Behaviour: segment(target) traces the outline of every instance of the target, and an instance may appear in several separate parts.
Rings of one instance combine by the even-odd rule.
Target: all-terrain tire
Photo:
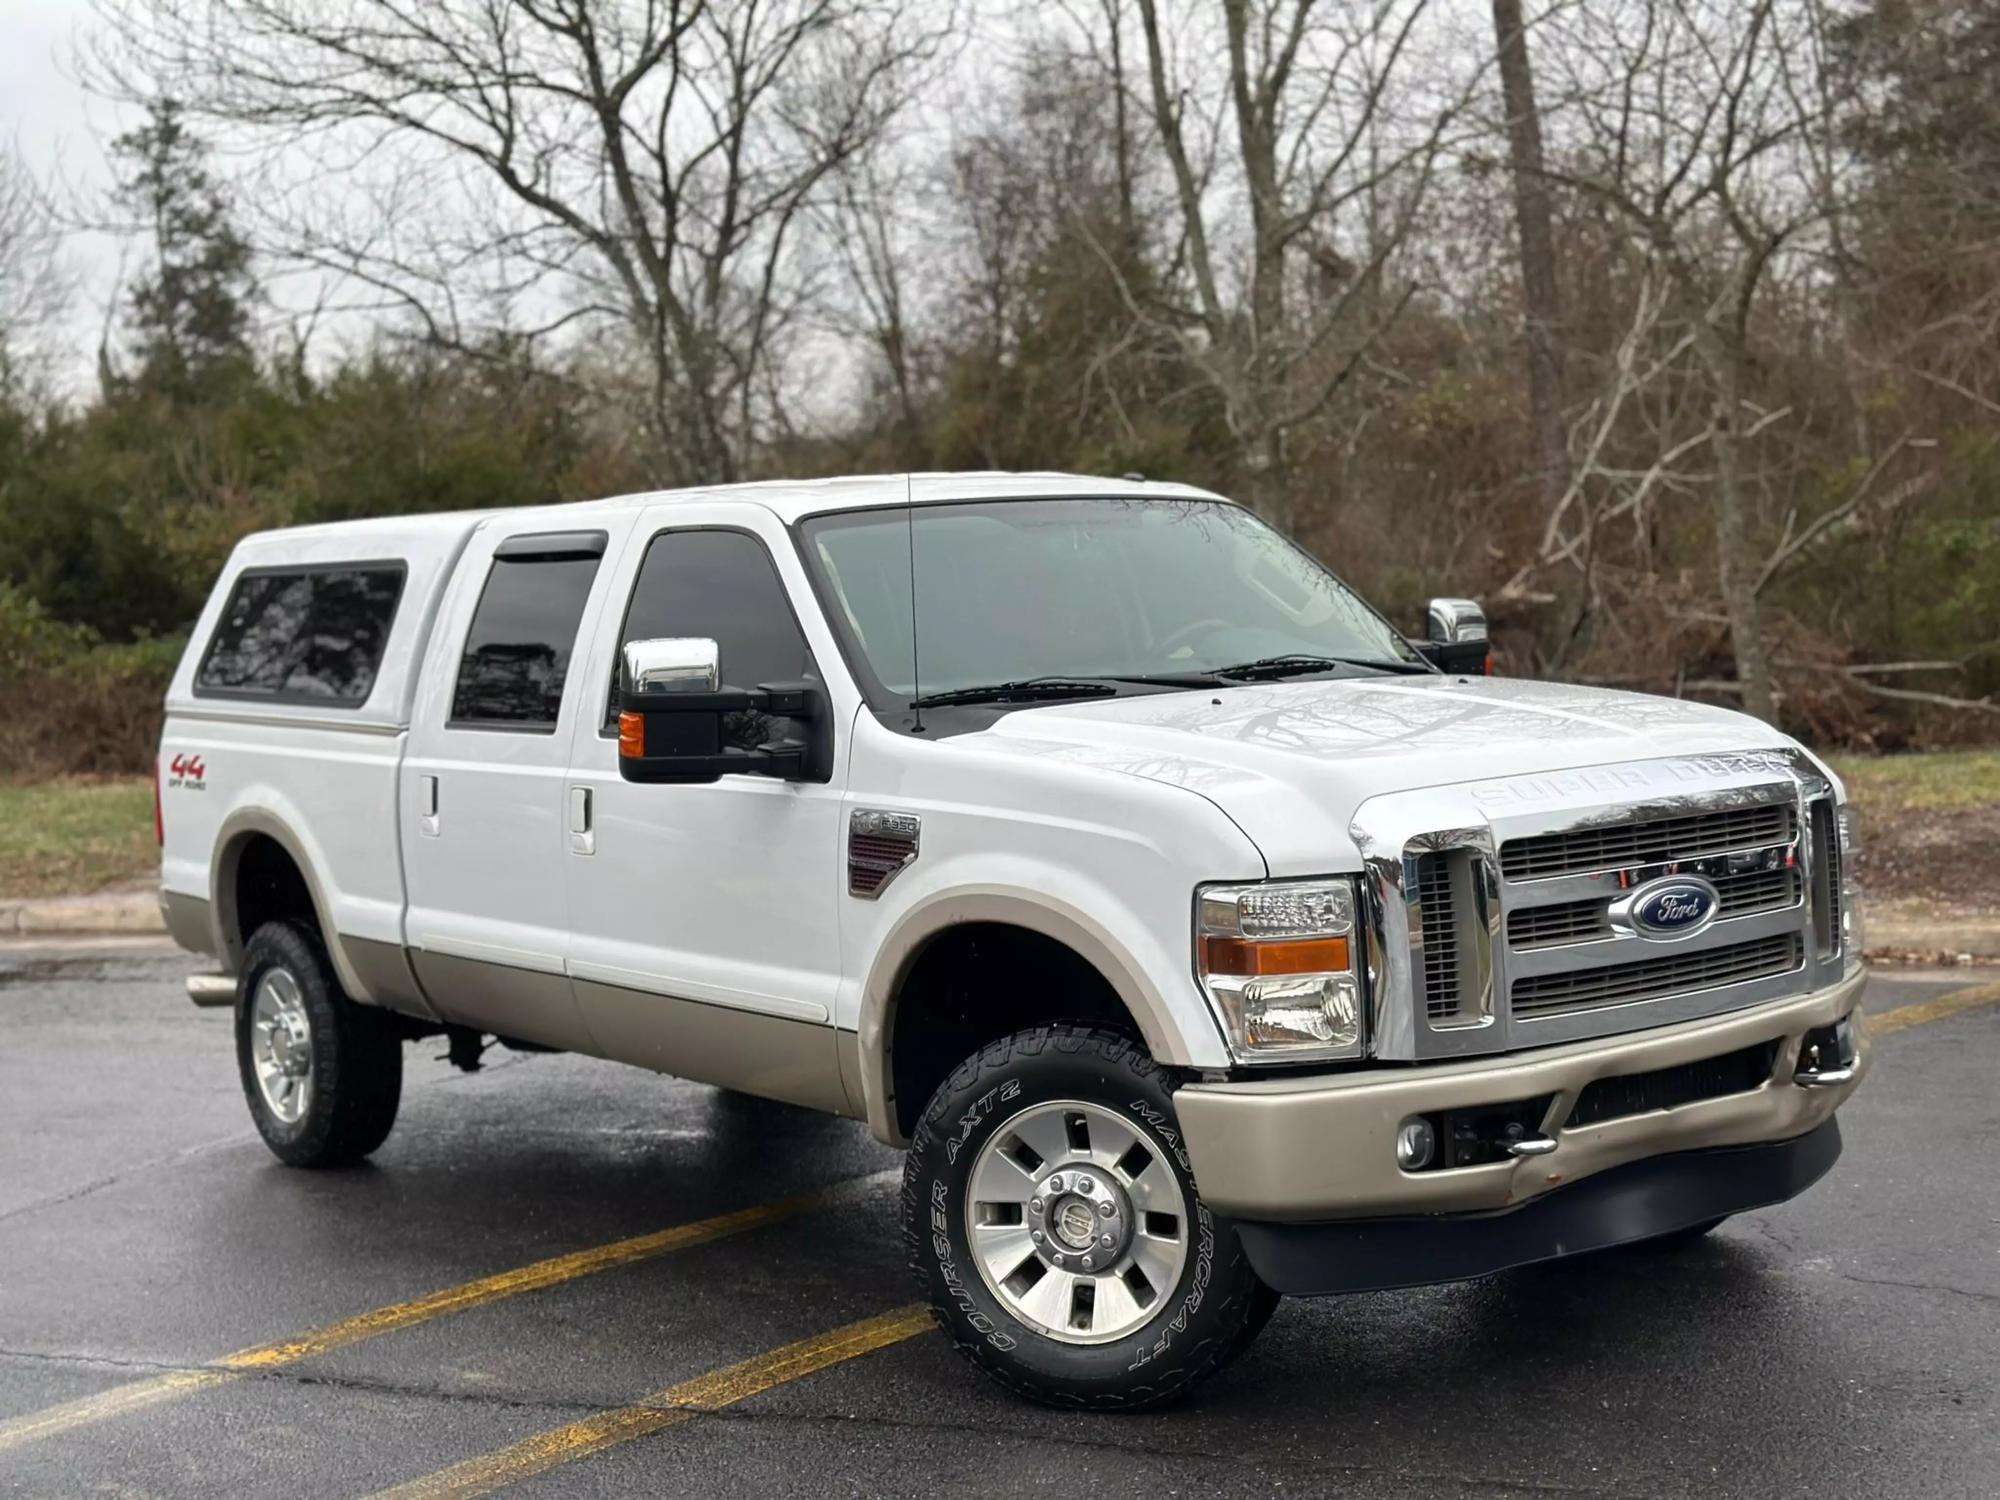
[[[1181,1138],[1167,1077],[1137,1042],[1114,1031],[1059,1023],[1033,1028],[989,1045],[960,1065],[933,1095],[914,1131],[903,1178],[903,1222],[912,1269],[935,1320],[963,1355],[1009,1391],[1049,1406],[1102,1411],[1137,1411],[1179,1399],[1241,1352],[1268,1319],[1278,1299],[1253,1271],[1232,1226],[1201,1203]],[[983,1147],[1036,1107],[1071,1101],[1114,1111],[1175,1179],[1186,1205],[1184,1262],[1174,1284],[1161,1290],[1144,1323],[1112,1341],[1087,1344],[1062,1342],[1018,1316],[994,1292],[973,1262],[968,1189]]]
[[[402,1082],[402,1043],[391,1016],[376,1009],[358,1004],[345,995],[317,932],[301,922],[277,921],[260,926],[247,943],[234,1016],[240,1079],[256,1126],[272,1153],[288,1165],[305,1168],[345,1166],[366,1158],[386,1140],[396,1119]],[[297,1118],[286,1119],[260,1082],[257,1055],[258,996],[268,980],[283,997],[286,1014],[302,1014],[309,1065]]]

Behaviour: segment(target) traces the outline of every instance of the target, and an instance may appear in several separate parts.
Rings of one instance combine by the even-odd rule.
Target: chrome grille
[[[1535,948],[1591,941],[1611,934],[1606,899],[1594,899],[1518,909],[1510,913],[1507,924],[1508,941],[1514,948]]]
[[[1720,875],[1712,880],[1721,896],[1720,915],[1725,918],[1787,908],[1798,904],[1801,896],[1800,876],[1795,866]]]
[[[1791,842],[1797,833],[1793,806],[1773,803],[1704,812],[1685,816],[1589,826],[1510,840],[1500,847],[1501,874],[1511,882],[1644,865],[1667,864],[1738,850]]]
[[[1370,1051],[1384,1060],[1430,1061],[1574,1042],[1693,1020],[1799,995],[1841,979],[1851,968],[1839,953],[1831,842],[1838,832],[1825,772],[1802,750],[1780,749],[1645,760],[1382,794],[1358,808],[1352,827],[1370,882],[1371,951],[1383,966],[1371,993]],[[1634,904],[1645,886],[1675,876],[1712,882],[1720,901],[1713,920],[1690,931],[1663,932],[1639,922]]]
[[[1558,973],[1527,976],[1514,981],[1509,995],[1513,1014],[1521,1019],[1561,1014],[1715,988],[1788,973],[1802,966],[1804,946],[1798,933],[1786,933],[1751,941],[1639,961]]]
[[[1418,857],[1415,888],[1420,907],[1423,944],[1423,1002],[1427,1017],[1433,1022],[1456,1016],[1460,1007],[1457,928],[1449,863],[1446,855],[1432,852]]]
[[[1507,918],[1507,938],[1514,949],[1532,949],[1595,941],[1612,936],[1607,897],[1514,909]],[[1781,867],[1718,875],[1712,878],[1720,896],[1719,917],[1725,919],[1795,906],[1800,898],[1800,879],[1796,868]]]

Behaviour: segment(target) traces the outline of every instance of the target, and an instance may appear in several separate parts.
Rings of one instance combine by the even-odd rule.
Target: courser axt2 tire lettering
[[[1278,1300],[1254,1275],[1232,1228],[1202,1205],[1174,1114],[1168,1078],[1133,1040],[1117,1033],[1075,1024],[1027,1030],[990,1045],[958,1067],[930,1100],[913,1134],[904,1185],[905,1230],[913,1271],[938,1323],[965,1357],[1013,1392],[1050,1405],[1101,1410],[1138,1410],[1177,1398],[1242,1351]]]

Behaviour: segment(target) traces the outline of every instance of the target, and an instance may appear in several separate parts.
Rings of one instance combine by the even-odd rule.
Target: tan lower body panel
[[[208,899],[163,889],[160,893],[160,907],[167,934],[180,948],[192,952],[213,955],[217,949],[212,907]]]
[[[598,1051],[579,1011],[569,976],[414,950],[409,951],[409,962],[437,1014],[451,1022],[503,1036],[564,1050],[591,1053]]]
[[[1500,1209],[1622,1163],[1668,1152],[1789,1139],[1821,1125],[1858,1084],[1869,1058],[1865,1035],[1852,1083],[1807,1089],[1792,1082],[1804,1031],[1832,1024],[1856,1010],[1865,974],[1859,973],[1814,994],[1657,1030],[1469,1062],[1240,1083],[1190,1084],[1175,1094],[1176,1109],[1201,1193],[1214,1211],[1244,1219],[1295,1222]],[[1449,1170],[1404,1173],[1395,1162],[1395,1135],[1411,1115],[1554,1095],[1545,1129],[1559,1144],[1546,1155]],[[1772,1079],[1756,1090],[1574,1128],[1561,1128],[1582,1089],[1593,1081],[1691,1063],[1770,1041],[1779,1042]]]
[[[338,940],[351,969],[363,987],[364,993],[355,998],[383,1007],[427,1019],[435,1019],[436,1015],[419,985],[411,965],[411,956],[399,944],[342,936]]]
[[[576,979],[574,988],[598,1052],[609,1058],[677,1076],[842,1115],[851,1113],[842,1079],[834,1027]]]

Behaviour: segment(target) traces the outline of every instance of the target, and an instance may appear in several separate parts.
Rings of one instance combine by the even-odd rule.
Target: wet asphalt
[[[989,1386],[929,1332],[525,1480],[529,1495],[1342,1494],[1377,1496],[1996,1496],[2000,1481],[2000,1006],[1983,1006],[1883,1037],[1871,1081],[1842,1114],[1848,1151],[1830,1176],[1797,1202],[1733,1221],[1704,1244],[1676,1252],[1620,1252],[1434,1290],[1285,1303],[1251,1352],[1179,1409],[1132,1418],[1060,1414],[1027,1407]],[[371,1165],[301,1174],[273,1162],[251,1130],[234,1071],[228,1013],[189,1007],[180,986],[190,961],[149,940],[113,947],[0,950],[0,1423],[508,1268],[896,1167],[859,1126],[580,1058],[495,1054],[471,1076],[412,1046],[401,1121]],[[475,1308],[0,1451],[0,1495],[363,1495],[909,1301],[891,1178],[880,1177],[816,1212]],[[1869,998],[1877,1012],[1993,981],[1992,970],[1878,975]]]

